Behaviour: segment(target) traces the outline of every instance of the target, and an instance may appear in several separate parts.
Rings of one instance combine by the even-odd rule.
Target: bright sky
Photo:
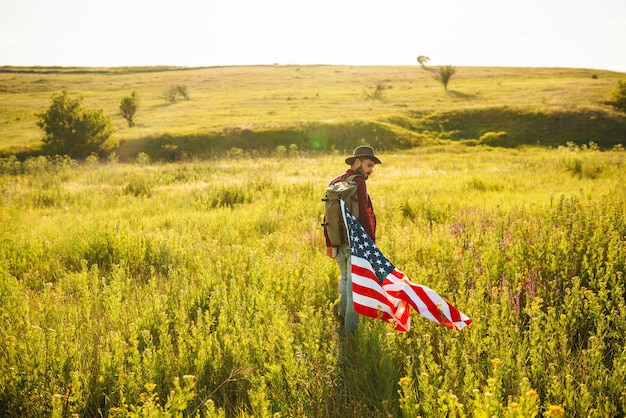
[[[194,66],[275,64],[417,65],[416,56],[423,55],[430,57],[429,65],[482,66],[562,67],[605,69],[626,72],[626,0],[378,0],[85,0],[0,0],[0,65],[120,66],[163,65]]]

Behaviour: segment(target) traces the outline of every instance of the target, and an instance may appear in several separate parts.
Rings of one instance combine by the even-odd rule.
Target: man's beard
[[[369,176],[364,173],[362,169],[362,167],[358,167],[360,168],[357,168],[356,172],[362,176],[365,180],[367,180]]]

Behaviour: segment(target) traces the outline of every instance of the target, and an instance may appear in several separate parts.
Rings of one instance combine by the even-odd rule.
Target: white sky
[[[626,0],[366,0],[107,0],[0,0],[0,65],[119,66],[152,65],[203,66],[223,65],[276,64],[417,65],[416,57],[421,54],[430,57],[429,65],[482,66],[562,67],[605,69],[626,72]]]

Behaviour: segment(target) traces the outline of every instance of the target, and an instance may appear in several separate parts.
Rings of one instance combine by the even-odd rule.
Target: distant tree
[[[176,88],[177,91],[185,100],[189,100],[190,99],[187,86],[185,85],[177,85]]]
[[[626,112],[626,80],[618,80],[615,89],[611,93],[610,98],[608,103],[616,109],[623,112]]]
[[[450,80],[457,71],[457,68],[451,65],[445,66],[440,66],[437,72],[433,74],[433,78],[434,78],[443,85],[445,90],[447,90],[447,87]]]
[[[167,88],[164,92],[162,96],[171,103],[175,103],[177,101],[177,97],[180,95],[183,99],[188,100],[190,99],[187,86],[185,85],[178,85]]]
[[[134,91],[129,97],[125,97],[121,100],[120,107],[120,113],[123,118],[127,121],[129,127],[133,127],[135,125],[134,120],[134,116],[138,108],[138,97]]]
[[[381,100],[383,95],[383,91],[386,89],[392,88],[381,83],[377,83],[377,85],[373,88],[371,92],[370,92],[366,90],[365,93],[366,98],[372,100]]]
[[[421,65],[419,66],[424,67],[429,60],[430,62],[430,58],[426,56],[422,55],[421,55],[417,57],[417,62]]]
[[[110,117],[105,115],[104,110],[91,110],[83,108],[82,97],[72,98],[65,90],[60,94],[53,94],[50,107],[45,111],[37,114],[38,119],[37,124],[45,133],[43,140],[45,151],[51,154],[67,155],[73,158],[82,159],[94,153],[100,154],[104,151],[103,144],[109,139],[113,132],[113,125]]]

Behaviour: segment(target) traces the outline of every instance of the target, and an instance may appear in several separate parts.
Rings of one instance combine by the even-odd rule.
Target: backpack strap
[[[329,186],[333,184],[337,183],[341,181],[353,181],[354,179],[355,178],[359,176],[364,177],[360,174],[353,174],[344,179],[340,179],[340,177],[334,179],[329,185]]]

